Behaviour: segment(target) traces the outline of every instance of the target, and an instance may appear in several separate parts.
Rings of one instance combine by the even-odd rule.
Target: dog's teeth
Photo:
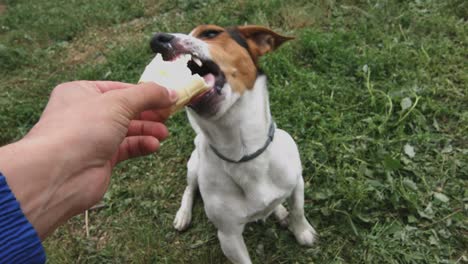
[[[201,66],[203,65],[200,59],[196,57],[193,57],[192,59],[199,67],[203,67]]]
[[[181,56],[180,54],[174,62],[181,63],[186,65],[191,59],[191,55],[189,54],[182,54]]]

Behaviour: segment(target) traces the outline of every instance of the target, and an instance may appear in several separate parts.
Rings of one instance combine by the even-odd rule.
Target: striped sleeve
[[[18,202],[9,187],[4,176],[0,172],[0,264],[13,263],[45,263],[46,258],[45,253],[40,240],[34,228],[23,213]]]

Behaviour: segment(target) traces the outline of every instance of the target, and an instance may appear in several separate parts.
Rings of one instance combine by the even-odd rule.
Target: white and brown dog
[[[197,135],[195,139],[195,148],[189,160],[187,176],[188,184],[183,195],[181,206],[175,217],[174,226],[177,230],[185,230],[190,224],[194,197],[198,188],[203,200],[206,214],[218,230],[218,237],[224,254],[234,263],[251,263],[250,257],[242,236],[245,225],[249,222],[264,219],[273,213],[281,223],[287,225],[301,245],[311,246],[317,234],[304,215],[304,202],[302,170],[300,158],[296,144],[288,133],[276,127],[270,112],[266,77],[258,68],[259,57],[277,48],[283,43],[291,38],[282,36],[267,28],[256,26],[244,26],[225,28],[213,25],[203,25],[195,28],[189,35],[158,33],[151,39],[151,47],[154,52],[161,53],[165,60],[172,60],[183,54],[192,54],[192,60],[187,63],[192,72],[201,75],[212,86],[210,90],[193,99],[187,109],[188,118]],[[289,197],[290,214],[282,204]]]

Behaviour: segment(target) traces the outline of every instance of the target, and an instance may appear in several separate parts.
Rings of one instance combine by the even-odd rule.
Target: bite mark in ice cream
[[[215,83],[215,78],[213,74],[207,74],[202,77],[198,74],[192,74],[192,72],[187,66],[188,62],[192,60],[193,61],[200,66],[202,62],[197,58],[189,54],[182,54],[170,61],[164,61],[161,54],[157,54],[153,60],[147,65],[138,83],[147,82],[154,82],[169,89],[177,90],[179,98],[175,105],[172,107],[171,111],[175,112],[181,109],[189,103],[191,99],[211,89]]]

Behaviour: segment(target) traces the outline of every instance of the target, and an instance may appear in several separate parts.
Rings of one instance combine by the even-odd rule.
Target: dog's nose
[[[155,34],[154,38],[159,42],[163,43],[167,43],[171,41],[174,37],[172,34],[162,33],[159,33]]]
[[[153,52],[158,53],[164,54],[168,52],[172,47],[171,47],[170,43],[174,38],[174,36],[170,34],[164,33],[156,33],[151,40],[150,45],[151,48]]]

